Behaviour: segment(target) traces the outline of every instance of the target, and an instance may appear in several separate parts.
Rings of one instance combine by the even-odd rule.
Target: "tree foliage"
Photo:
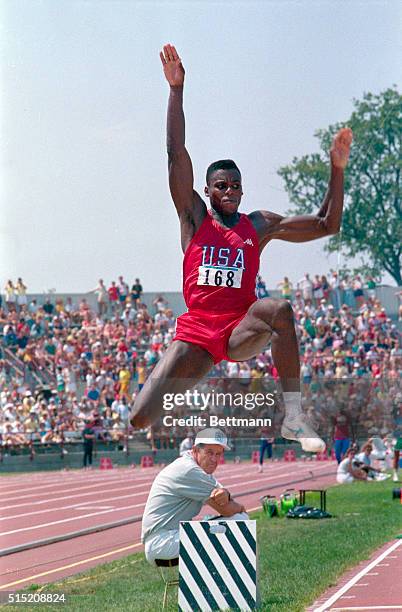
[[[291,164],[280,168],[278,172],[285,182],[285,187],[293,207],[288,214],[310,214],[321,204],[327,187],[329,175],[329,151],[334,134],[342,127],[349,126],[353,131],[354,136],[349,163],[345,176],[345,205],[341,232],[330,238],[325,248],[328,252],[341,251],[347,259],[359,256],[364,267],[377,274],[386,271],[393,277],[398,285],[402,285],[401,268],[402,234],[401,172],[402,97],[396,88],[390,88],[377,95],[370,93],[365,94],[362,100],[354,100],[354,110],[348,121],[329,126],[326,130],[318,130],[315,135],[319,139],[321,152],[293,159]]]

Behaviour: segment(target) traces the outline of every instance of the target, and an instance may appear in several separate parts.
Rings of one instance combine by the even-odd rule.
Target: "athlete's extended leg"
[[[207,374],[213,365],[213,358],[207,351],[197,345],[177,340],[172,343],[149,377],[135,401],[131,418],[132,425],[137,428],[145,427],[151,424],[160,416],[163,410],[163,403],[165,394],[183,393],[192,387]]]
[[[281,433],[286,438],[300,441],[304,450],[311,452],[322,452],[325,448],[325,444],[305,421],[301,409],[300,380],[300,366],[298,345],[295,331],[292,308],[288,300],[274,300],[266,298],[257,301],[250,307],[246,315],[231,334],[228,345],[228,355],[232,360],[241,361],[251,358],[262,351],[270,339],[272,343],[272,355],[275,366],[278,371],[284,396],[286,414]]]

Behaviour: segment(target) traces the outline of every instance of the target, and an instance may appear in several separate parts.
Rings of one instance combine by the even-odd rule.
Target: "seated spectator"
[[[372,466],[372,461],[371,456],[373,451],[373,447],[370,442],[366,442],[363,446],[360,453],[356,453],[353,463],[354,467],[360,468],[362,470],[366,472],[368,478],[373,480],[378,479],[382,480],[388,477],[383,471]]]
[[[209,428],[198,433],[193,448],[161,471],[153,482],[143,514],[141,539],[145,546],[145,553],[147,560],[151,565],[155,565],[155,559],[171,559],[179,556],[179,521],[191,520],[199,513],[204,503],[210,505],[216,513],[227,520],[244,520],[249,519],[244,507],[232,499],[229,491],[223,489],[212,475],[216,469],[225,449],[229,449],[224,433],[214,428]]]
[[[353,461],[355,456],[355,449],[349,448],[346,453],[345,457],[338,466],[336,479],[338,483],[343,484],[349,484],[357,480],[367,480],[367,472],[358,467],[354,467]]]

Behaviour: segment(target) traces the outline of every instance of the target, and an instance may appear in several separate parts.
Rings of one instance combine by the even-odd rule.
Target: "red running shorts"
[[[210,353],[213,358],[215,365],[223,360],[232,361],[227,354],[228,343],[233,329],[237,326],[247,313],[247,309],[244,313],[216,313],[193,309],[185,313],[178,318],[176,322],[176,332],[173,340],[179,340],[197,345],[203,348]]]

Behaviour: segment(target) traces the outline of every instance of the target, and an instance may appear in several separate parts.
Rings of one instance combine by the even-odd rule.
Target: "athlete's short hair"
[[[211,163],[207,169],[206,176],[206,183],[209,184],[209,180],[211,176],[216,170],[225,169],[234,169],[238,171],[241,177],[241,173],[238,167],[234,161],[230,159],[223,160],[219,160]]]

